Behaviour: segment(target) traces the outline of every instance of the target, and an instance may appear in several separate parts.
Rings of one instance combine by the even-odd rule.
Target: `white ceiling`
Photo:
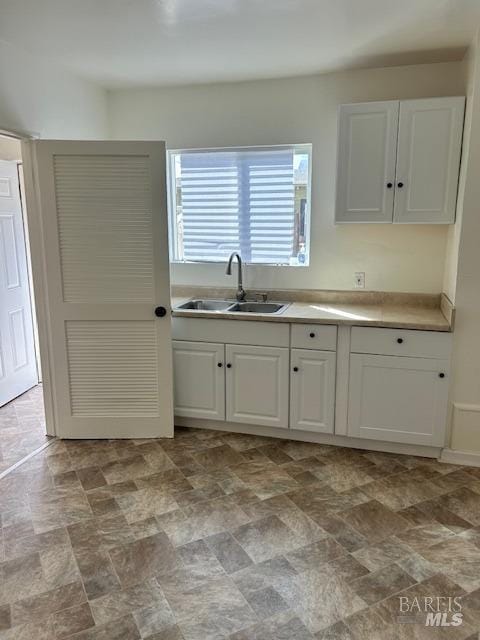
[[[0,37],[35,54],[54,59],[75,73],[108,87],[118,87],[237,80],[298,75],[362,66],[383,66],[460,59],[480,20],[480,0],[0,0]]]

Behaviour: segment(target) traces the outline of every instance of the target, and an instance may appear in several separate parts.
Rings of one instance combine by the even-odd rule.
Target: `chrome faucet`
[[[242,261],[241,257],[238,252],[233,252],[230,256],[227,265],[226,271],[226,275],[232,275],[232,261],[236,256],[238,263],[238,281],[236,297],[237,301],[240,302],[244,301],[246,297],[246,293],[243,288],[242,267]]]

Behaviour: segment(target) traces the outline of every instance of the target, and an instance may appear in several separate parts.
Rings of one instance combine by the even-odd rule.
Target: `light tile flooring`
[[[42,389],[40,384],[6,405],[0,408],[0,474],[46,442],[48,438],[45,434],[45,422]]]
[[[0,482],[1,543],[0,553],[0,640],[38,640],[72,638],[79,640],[204,640],[226,638],[233,640],[454,640],[478,638],[480,623],[480,470],[443,465],[427,459],[205,431],[178,429],[174,441],[56,441]],[[462,596],[464,623],[458,627],[425,628],[425,614],[415,617],[416,624],[398,623],[399,595],[413,597]]]

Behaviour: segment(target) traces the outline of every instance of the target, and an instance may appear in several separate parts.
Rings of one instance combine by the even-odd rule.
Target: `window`
[[[308,242],[309,230],[311,145],[169,151],[169,188],[171,239],[171,259],[177,262],[214,262],[227,260],[232,251],[238,251],[246,263],[302,266],[308,264]]]

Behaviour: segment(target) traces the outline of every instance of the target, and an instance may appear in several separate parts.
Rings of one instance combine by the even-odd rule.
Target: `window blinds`
[[[223,261],[235,250],[239,251],[246,262],[289,264],[293,249],[295,216],[294,211],[294,148],[260,148],[227,151],[183,152],[178,153],[180,165],[180,178],[177,183],[177,205],[181,203],[181,213],[183,240],[183,259],[187,261]]]

